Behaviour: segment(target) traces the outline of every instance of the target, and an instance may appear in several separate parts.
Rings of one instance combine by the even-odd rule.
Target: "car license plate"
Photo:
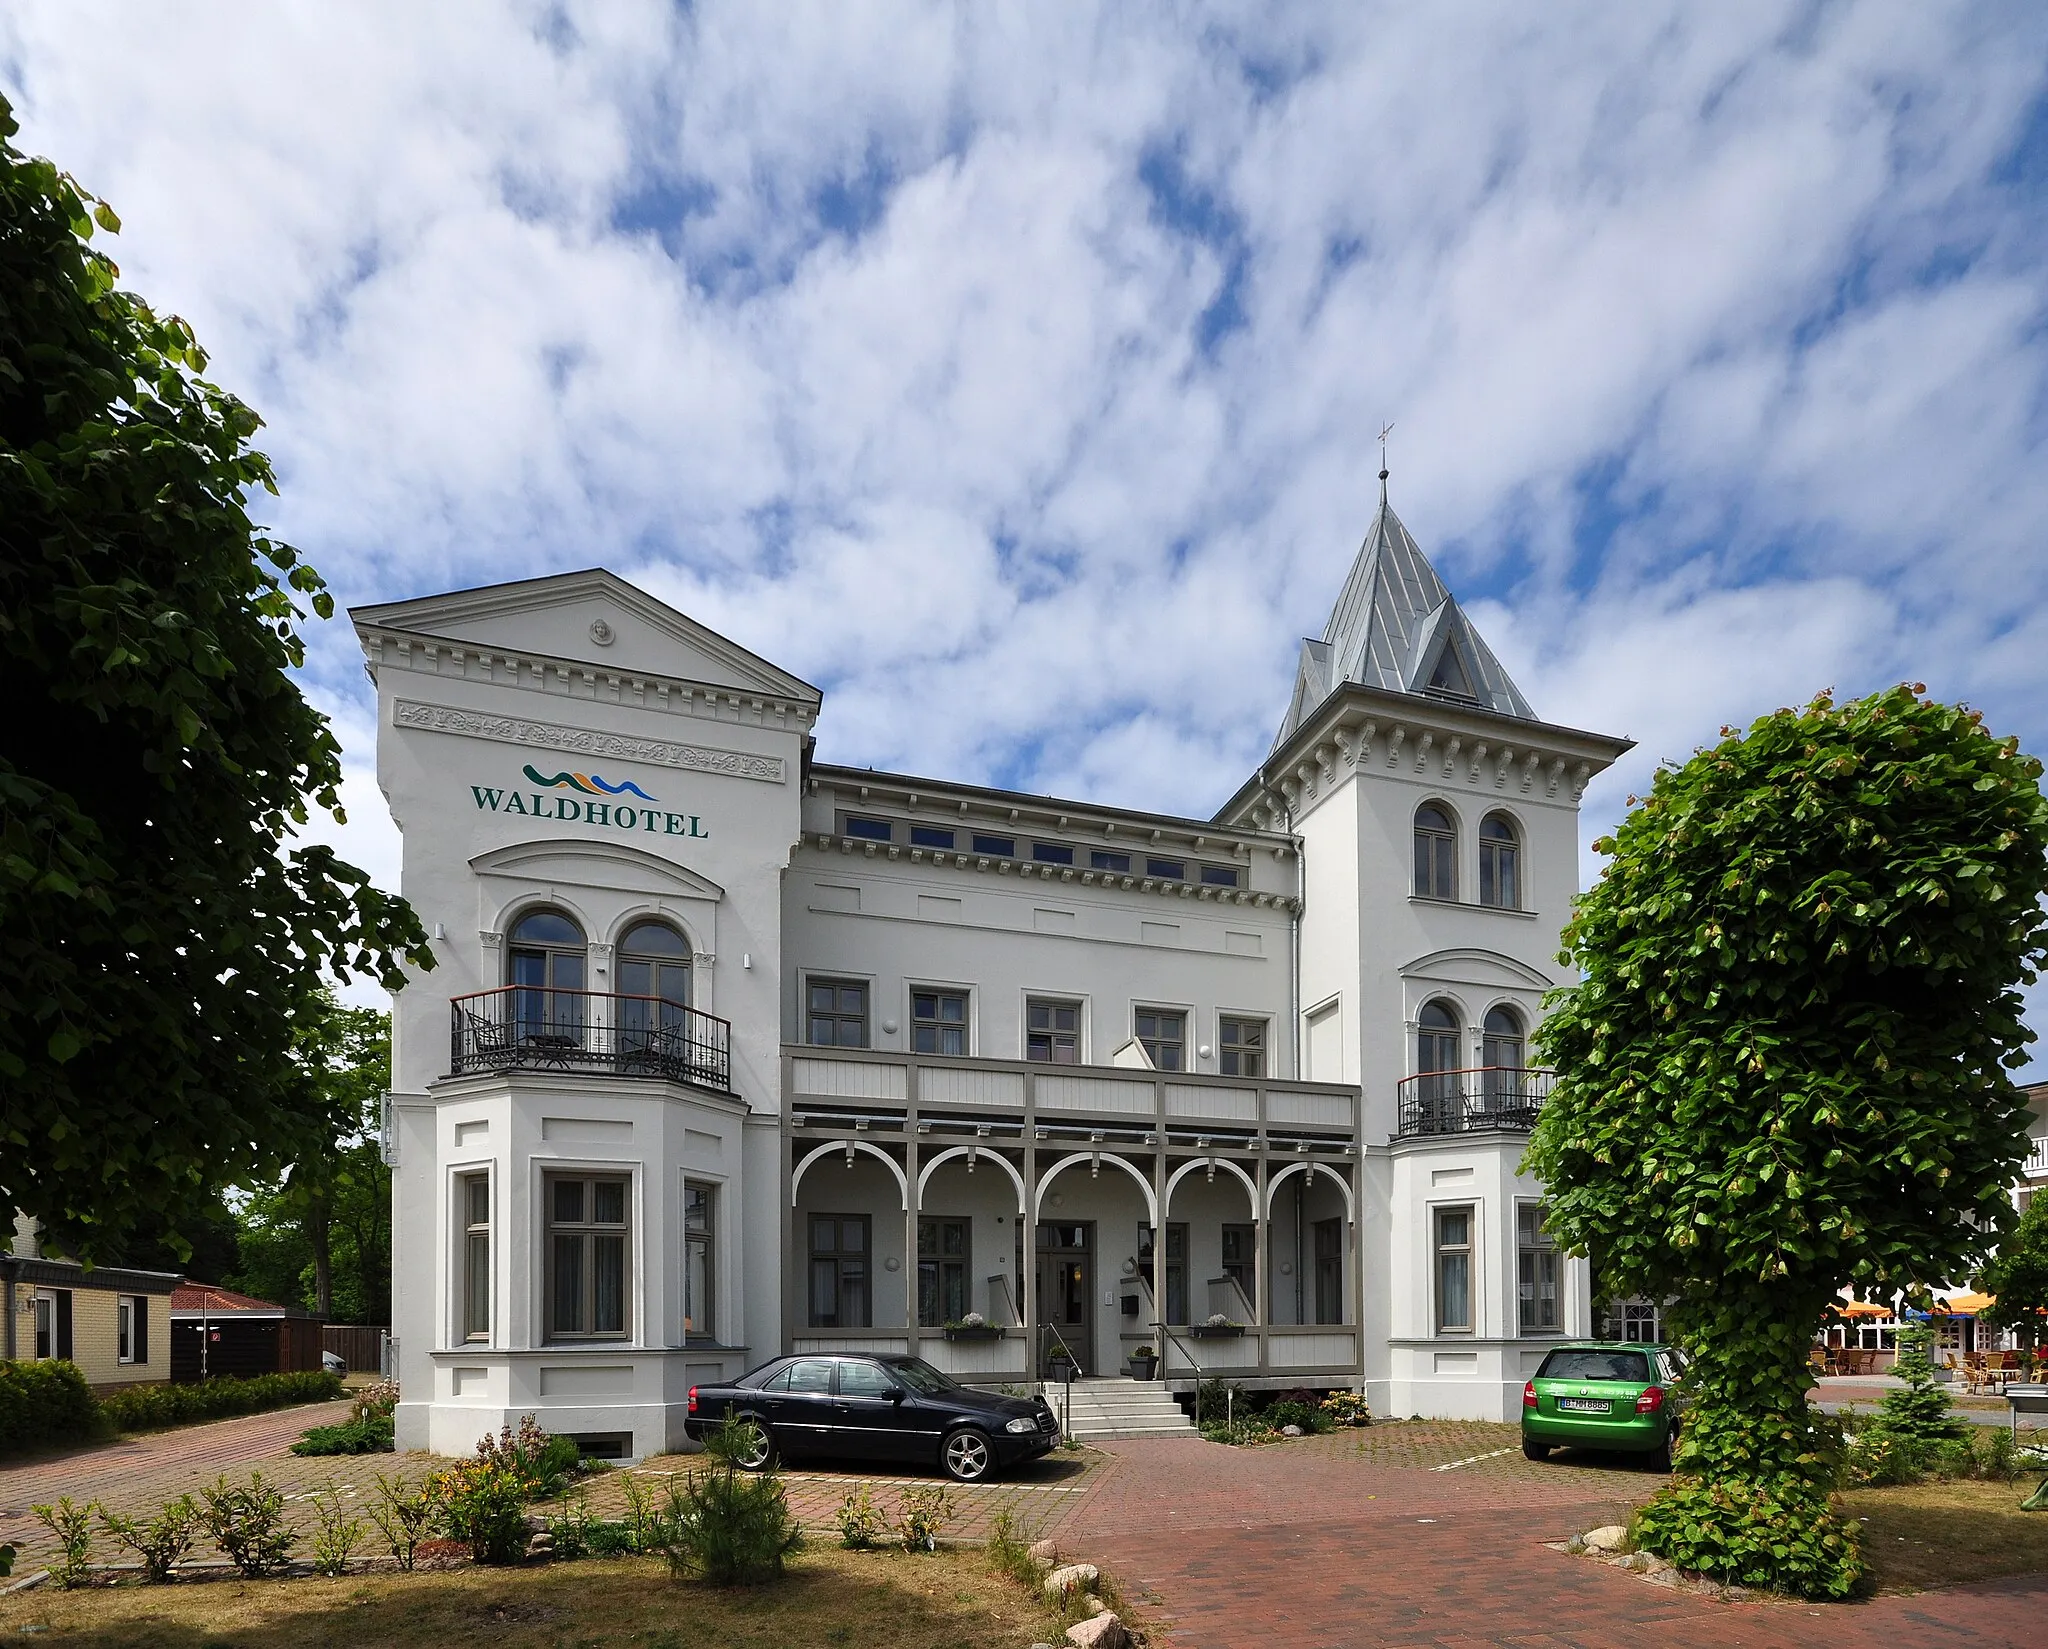
[[[1607,1400],[1575,1397],[1562,1397],[1557,1400],[1559,1409],[1573,1412],[1608,1413],[1611,1405]]]

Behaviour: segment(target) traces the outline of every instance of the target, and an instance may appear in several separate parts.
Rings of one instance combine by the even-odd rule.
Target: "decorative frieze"
[[[694,772],[781,784],[785,775],[785,764],[781,757],[599,731],[521,718],[463,710],[448,706],[399,699],[393,701],[393,722],[396,727],[441,732],[499,743],[569,754],[625,760]]]

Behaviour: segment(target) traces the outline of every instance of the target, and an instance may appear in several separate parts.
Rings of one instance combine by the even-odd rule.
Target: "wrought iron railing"
[[[1398,1084],[1398,1136],[1403,1138],[1502,1129],[1526,1132],[1534,1127],[1555,1076],[1550,1070],[1492,1066],[1417,1074]]]
[[[2023,1167],[2023,1173],[2030,1178],[2048,1175],[2048,1137],[2035,1138],[2031,1143],[2029,1154]]]
[[[456,1075],[513,1070],[581,1072],[682,1081],[730,1092],[730,1026],[725,1019],[660,998],[517,986],[510,986],[451,999],[451,1072]]]

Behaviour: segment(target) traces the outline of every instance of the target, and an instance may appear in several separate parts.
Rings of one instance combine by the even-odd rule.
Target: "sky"
[[[1261,759],[1283,710],[1301,635],[1318,633],[1377,502],[1378,432],[1390,422],[1391,501],[1542,716],[1638,741],[1585,797],[1585,852],[1659,763],[1779,705],[1917,680],[2048,755],[2048,8],[2033,4],[1494,3],[1048,7],[857,4],[127,4],[17,0],[0,13],[0,81],[36,151],[116,206],[124,283],[195,324],[219,380],[259,410],[283,490],[263,518],[321,568],[344,606],[602,563],[825,689],[821,757],[1206,817]],[[373,781],[373,706],[351,632],[317,625],[304,683],[343,737],[351,819],[330,834],[388,885],[399,848]]]

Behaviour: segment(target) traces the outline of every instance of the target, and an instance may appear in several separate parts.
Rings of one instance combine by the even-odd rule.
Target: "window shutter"
[[[149,1308],[149,1298],[146,1294],[133,1297],[132,1309],[131,1349],[134,1364],[145,1364],[149,1358],[148,1330]]]
[[[55,1290],[55,1356],[62,1361],[73,1358],[73,1295],[71,1290]]]

